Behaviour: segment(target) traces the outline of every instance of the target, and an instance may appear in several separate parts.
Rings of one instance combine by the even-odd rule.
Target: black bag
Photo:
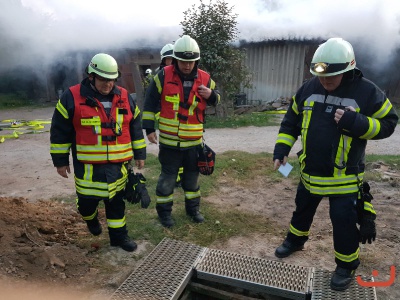
[[[211,148],[204,143],[198,148],[198,164],[199,172],[204,175],[210,175],[212,174],[214,170],[216,154],[215,153]]]
[[[131,203],[136,204],[140,202],[142,208],[147,208],[150,204],[151,200],[146,187],[146,178],[140,173],[135,173],[129,170],[127,182],[125,189],[125,197],[127,201]]]

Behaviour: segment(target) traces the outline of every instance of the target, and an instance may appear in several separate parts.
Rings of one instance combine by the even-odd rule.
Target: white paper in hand
[[[291,171],[293,167],[293,166],[288,163],[286,163],[285,166],[281,165],[280,166],[278,170],[283,176],[287,177]]]

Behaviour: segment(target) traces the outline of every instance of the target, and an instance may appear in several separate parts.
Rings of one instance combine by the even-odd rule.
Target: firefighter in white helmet
[[[173,44],[168,43],[164,46],[163,47],[160,52],[161,59],[160,66],[156,69],[156,73],[160,70],[167,66],[171,65],[173,60]],[[178,173],[175,185],[177,187],[181,187],[181,179],[183,172],[183,167],[180,167]],[[156,117],[158,120],[159,115],[157,113]]]
[[[197,163],[198,149],[202,146],[203,128],[206,105],[216,105],[219,101],[220,96],[215,84],[208,73],[198,68],[198,64],[200,57],[200,50],[196,41],[188,35],[184,35],[175,42],[173,50],[173,64],[165,67],[155,75],[146,93],[143,117],[143,127],[146,131],[149,142],[157,144],[158,139],[155,130],[155,121],[157,113],[159,113],[159,160],[161,164],[161,170],[156,189],[156,196],[157,200],[156,207],[161,224],[165,227],[172,227],[174,222],[171,216],[173,201],[174,188],[179,168],[183,166],[182,186],[185,196],[185,206],[187,215],[196,223],[201,223],[205,220],[199,210],[200,205],[199,170]]]
[[[160,52],[161,59],[160,66],[156,69],[155,73],[164,68],[164,67],[172,64],[173,56],[173,44],[172,44],[169,43],[164,46],[163,47]]]
[[[364,78],[362,72],[356,68],[356,61],[352,45],[341,38],[331,38],[317,48],[312,59],[310,71],[315,76],[303,84],[295,95],[281,124],[273,155],[275,169],[286,164],[289,153],[297,138],[301,136],[302,149],[298,154],[300,165],[300,179],[295,200],[296,205],[285,241],[274,251],[277,257],[284,258],[296,251],[302,250],[309,236],[314,215],[321,200],[325,197],[329,198],[331,220],[333,228],[333,239],[336,267],[330,282],[332,290],[346,290],[353,280],[356,269],[359,265],[359,243],[371,243],[376,237],[375,221],[376,213],[371,203],[372,197],[365,188],[366,184],[363,180],[365,169],[365,152],[367,141],[387,138],[394,132],[398,119],[396,112],[386,95],[372,82]]]
[[[69,155],[72,153],[77,200],[77,207],[90,232],[94,235],[99,235],[103,232],[98,217],[98,204],[102,200],[104,204],[111,246],[116,246],[128,251],[134,251],[137,247],[136,243],[129,238],[126,226],[125,215],[124,189],[127,181],[127,164],[133,158],[138,169],[143,168],[146,155],[146,146],[141,125],[141,114],[139,108],[125,89],[115,84],[120,74],[116,60],[110,55],[103,53],[98,53],[92,58],[86,70],[88,75],[81,83],[71,87],[62,94],[57,104],[53,115],[50,133],[51,147],[50,151],[53,163],[59,175],[66,178],[71,171]]]

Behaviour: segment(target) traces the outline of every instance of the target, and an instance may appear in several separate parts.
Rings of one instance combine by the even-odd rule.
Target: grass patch
[[[22,92],[20,93],[4,94],[0,94],[0,109],[16,108],[17,107],[31,106],[34,105],[33,101],[29,100],[26,94],[27,93]]]
[[[147,187],[152,201],[148,209],[142,209],[139,204],[126,203],[126,220],[130,236],[136,240],[146,240],[155,246],[165,237],[188,242],[206,247],[217,241],[222,242],[236,236],[244,236],[253,234],[276,233],[279,228],[275,226],[274,220],[252,213],[239,211],[235,209],[229,210],[223,209],[211,203],[201,203],[201,209],[205,216],[206,220],[203,224],[195,224],[186,216],[184,204],[184,195],[181,188],[176,188],[174,194],[173,217],[176,224],[172,229],[166,229],[160,225],[155,207],[156,203],[155,189],[160,171],[160,165],[156,155],[148,154],[144,171],[147,181]],[[278,182],[284,179],[279,172],[273,170],[272,154],[266,153],[258,153],[254,154],[238,151],[228,151],[217,155],[215,173],[210,176],[200,176],[201,193],[203,197],[217,195],[220,191],[219,187],[223,184],[224,186],[252,188],[256,178],[264,177],[269,182]],[[372,162],[381,162],[387,165],[392,169],[399,170],[400,162],[400,157],[393,155],[367,155],[366,160],[368,166],[372,165]],[[289,161],[294,167],[288,178],[295,184],[299,181],[299,166],[296,158],[290,158]],[[367,168],[366,176],[367,180],[383,181],[382,177],[370,178],[373,173]],[[75,200],[67,197],[57,199],[70,203]],[[107,245],[108,239],[106,234],[101,242]],[[100,201],[100,208],[105,207]]]
[[[273,115],[260,112],[254,112],[249,114],[235,115],[230,116],[226,117],[208,116],[206,118],[206,122],[204,125],[205,128],[236,128],[250,126],[262,127],[263,126],[275,126],[280,124],[281,120],[281,115]]]
[[[165,229],[160,225],[155,208],[155,188],[160,170],[159,163],[156,156],[149,154],[146,163],[146,171],[147,185],[152,201],[148,209],[141,209],[139,204],[135,205],[127,203],[127,222],[130,235],[135,239],[149,240],[152,244],[156,245],[165,237],[185,241],[206,247],[217,241],[225,241],[232,237],[261,233],[272,233],[276,231],[273,220],[269,220],[263,216],[235,210],[226,211],[210,203],[200,205],[207,220],[202,224],[194,224],[186,215],[184,205],[184,196],[181,188],[176,189],[174,195],[173,217],[176,224],[172,229]],[[272,155],[268,153],[262,153],[252,154],[239,151],[229,151],[218,155],[216,159],[216,168],[214,174],[210,176],[200,176],[200,182],[202,196],[218,195],[221,182],[228,186],[241,186],[251,188],[254,177],[264,176],[273,181],[279,182],[283,177],[278,172],[273,170]],[[380,161],[393,167],[397,170],[400,164],[400,157],[383,155],[367,155],[367,162]],[[296,157],[288,159],[294,168],[288,177],[296,184],[299,180],[299,169]]]

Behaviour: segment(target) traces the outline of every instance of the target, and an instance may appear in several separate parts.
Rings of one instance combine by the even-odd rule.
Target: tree
[[[201,68],[209,72],[216,82],[221,93],[221,105],[217,112],[219,116],[227,116],[232,108],[235,97],[240,91],[242,87],[251,88],[250,78],[251,72],[244,63],[246,56],[245,50],[235,47],[234,42],[238,40],[237,20],[237,14],[233,14],[233,6],[228,8],[228,4],[223,0],[217,0],[215,3],[211,0],[208,5],[204,4],[202,0],[197,8],[194,5],[184,12],[184,20],[180,23],[183,28],[183,34],[189,35],[197,41],[199,45],[201,54]]]

